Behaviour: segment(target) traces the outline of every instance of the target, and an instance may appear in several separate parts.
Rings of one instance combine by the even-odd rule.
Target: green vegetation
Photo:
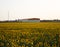
[[[27,23],[13,22],[8,22],[4,23],[0,23],[0,47],[60,47],[60,23],[58,22],[47,22],[33,23]]]

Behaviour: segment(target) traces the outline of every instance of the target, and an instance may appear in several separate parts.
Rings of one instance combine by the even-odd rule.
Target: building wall
[[[19,21],[26,22],[40,22],[40,20],[21,20]]]

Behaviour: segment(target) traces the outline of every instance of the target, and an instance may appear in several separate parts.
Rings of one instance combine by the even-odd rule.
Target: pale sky
[[[60,19],[60,0],[0,0],[0,20],[8,20],[8,10],[9,12],[9,19],[12,20],[16,19],[29,18],[34,18],[47,19]]]

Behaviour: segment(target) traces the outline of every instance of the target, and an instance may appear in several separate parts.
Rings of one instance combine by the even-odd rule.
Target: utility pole
[[[9,20],[9,10],[8,12],[8,22]]]

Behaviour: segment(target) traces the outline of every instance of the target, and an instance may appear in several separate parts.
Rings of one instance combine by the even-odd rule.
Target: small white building
[[[26,22],[40,22],[40,19],[38,18],[31,18],[27,19],[23,19],[17,21]]]

